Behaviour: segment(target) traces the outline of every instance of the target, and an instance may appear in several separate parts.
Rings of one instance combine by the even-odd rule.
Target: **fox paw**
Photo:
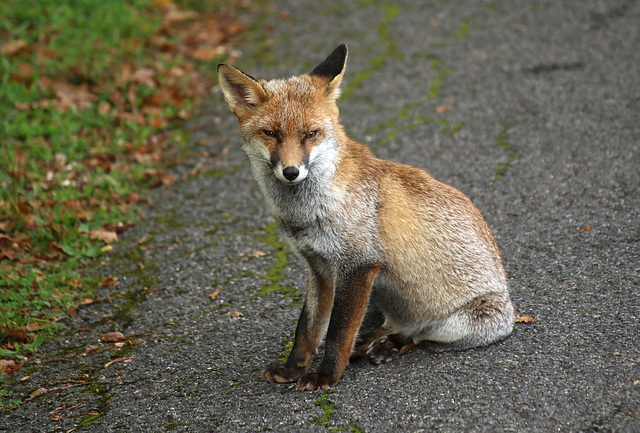
[[[288,368],[286,365],[278,362],[273,363],[269,364],[263,373],[262,377],[269,382],[284,383],[289,383],[295,381],[301,376],[302,372]]]
[[[358,360],[366,355],[368,350],[369,346],[368,342],[359,342],[357,340],[352,351],[350,355],[350,361],[353,361]]]
[[[395,359],[399,356],[399,351],[395,343],[387,336],[383,336],[371,343],[366,353],[370,363],[378,365],[389,362]]]
[[[298,381],[296,387],[298,391],[306,391],[315,390],[320,388],[326,391],[337,384],[338,380],[330,376],[324,376],[314,373],[307,373],[302,375]]]

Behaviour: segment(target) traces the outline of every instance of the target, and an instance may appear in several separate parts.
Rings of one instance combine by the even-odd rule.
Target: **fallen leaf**
[[[82,282],[79,280],[75,278],[72,278],[67,281],[68,282],[66,283],[75,288],[82,288],[83,286]]]
[[[113,277],[107,277],[103,279],[102,279],[100,283],[99,282],[99,287],[109,287],[118,285],[118,283],[117,278]]]
[[[26,329],[28,331],[34,331],[47,328],[51,325],[46,324],[42,324],[32,323],[34,322],[27,324]]]
[[[175,184],[175,177],[171,175],[168,175],[159,170],[152,169],[148,169],[143,172],[145,176],[153,178],[152,185],[153,187],[157,187],[163,185],[167,186]]]
[[[7,56],[17,53],[27,46],[27,41],[20,39],[6,42],[0,45],[0,53]]]
[[[12,221],[8,220],[6,221],[0,221],[0,231],[5,232],[9,232],[13,230],[15,226],[15,223]]]
[[[199,15],[194,11],[180,11],[174,8],[173,8],[164,16],[164,25],[167,26],[183,21],[195,19]]]
[[[11,328],[5,325],[0,325],[0,329],[5,333],[5,337],[7,340],[22,343],[28,343],[32,342],[34,338],[33,334],[27,332],[25,327]]]
[[[452,105],[450,103],[449,105],[445,105],[436,107],[436,113],[438,113],[438,114],[446,112],[452,109]]]
[[[98,112],[103,115],[108,113],[111,109],[111,105],[107,102],[105,101],[101,101],[98,105]]]
[[[90,91],[88,84],[84,83],[78,86],[75,86],[64,82],[57,84],[54,88],[54,93],[57,98],[54,104],[61,112],[65,112],[66,110],[71,108],[81,110],[89,108],[97,96]]]
[[[579,232],[585,232],[590,230],[590,225],[586,225],[586,226],[580,229],[579,228]]]
[[[536,319],[535,318],[531,316],[527,315],[521,315],[517,312],[515,312],[515,322],[518,323],[527,323],[532,321]]]
[[[234,318],[242,317],[244,316],[241,312],[237,311],[236,311],[232,313],[231,312],[231,317]]]
[[[44,388],[39,388],[31,393],[29,398],[32,399],[33,399],[48,392],[48,389]]]
[[[206,46],[202,46],[194,51],[191,56],[197,60],[205,62],[210,61],[217,57],[220,53],[220,50],[216,47]]]
[[[113,343],[120,342],[125,340],[125,336],[120,332],[111,332],[104,334],[101,338],[101,342],[106,343]]]
[[[154,78],[156,73],[153,69],[145,68],[140,68],[133,73],[131,79],[137,83],[152,89],[156,88],[157,86],[156,82]]]
[[[108,173],[111,169],[117,157],[114,154],[106,152],[99,152],[101,153],[96,153],[83,158],[82,163],[90,167],[101,167],[104,171]]]
[[[16,371],[19,367],[16,361],[12,360],[0,359],[0,372],[2,375],[6,375],[11,374]]]
[[[80,304],[84,305],[88,305],[102,302],[102,300],[100,299],[84,298],[81,302],[80,300]]]
[[[216,297],[223,291],[221,290],[216,290],[216,291],[208,295],[212,300],[217,298]]]
[[[117,232],[113,231],[106,230],[102,228],[97,229],[99,230],[93,230],[89,232],[91,239],[97,239],[102,241],[108,244],[117,241],[118,237]]]

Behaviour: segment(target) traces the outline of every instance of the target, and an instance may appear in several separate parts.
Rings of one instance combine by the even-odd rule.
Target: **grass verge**
[[[82,273],[91,263],[110,250],[118,235],[136,221],[142,196],[147,189],[176,181],[165,169],[176,162],[185,140],[178,126],[191,115],[196,105],[209,93],[217,62],[232,57],[231,40],[243,29],[232,13],[237,4],[215,1],[200,8],[201,2],[190,0],[109,0],[4,0],[0,18],[0,368],[3,374],[11,373],[48,337],[56,333],[56,321],[93,295],[98,283]],[[11,397],[0,394],[0,406]]]

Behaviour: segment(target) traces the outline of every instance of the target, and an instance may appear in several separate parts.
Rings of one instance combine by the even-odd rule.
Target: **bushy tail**
[[[503,339],[511,334],[515,320],[514,310],[508,292],[494,292],[479,296],[463,306],[446,319],[439,321],[438,325],[430,326],[421,339],[420,344],[431,350],[438,352],[469,349],[474,347],[485,346]],[[442,341],[442,335],[451,335],[457,333],[463,334],[460,338],[452,341]]]

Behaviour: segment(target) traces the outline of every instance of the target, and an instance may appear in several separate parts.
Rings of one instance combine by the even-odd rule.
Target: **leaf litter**
[[[24,36],[12,39],[6,30],[0,30],[0,39],[10,38],[0,43],[0,55],[9,67],[7,81],[13,86],[23,86],[31,97],[3,102],[2,112],[12,118],[73,115],[79,124],[68,134],[54,137],[46,128],[38,127],[28,134],[0,131],[10,145],[0,153],[0,169],[6,168],[5,174],[0,176],[0,274],[0,297],[4,298],[13,292],[21,292],[27,300],[14,319],[0,325],[0,347],[4,353],[33,343],[36,331],[50,327],[45,312],[38,313],[28,300],[46,287],[48,299],[62,299],[65,295],[52,288],[46,277],[49,272],[72,259],[91,259],[110,249],[99,245],[114,243],[135,217],[131,212],[143,199],[133,189],[139,186],[111,189],[98,186],[111,174],[122,177],[129,173],[142,173],[139,177],[127,181],[155,187],[176,183],[176,178],[164,170],[178,160],[175,149],[177,137],[166,129],[182,123],[193,114],[195,107],[208,96],[214,76],[204,63],[218,59],[232,62],[237,53],[232,48],[232,40],[244,28],[232,13],[199,12],[182,8],[170,0],[155,0],[133,12],[142,22],[160,16],[160,25],[144,39],[132,38],[116,48],[102,70],[94,73],[64,62],[56,41],[62,37],[53,24],[38,28],[29,28]],[[83,289],[81,276],[73,274],[61,283],[71,291]],[[9,358],[0,362],[2,374],[11,374],[23,364]],[[4,302],[0,304],[0,319],[12,316]],[[31,153],[36,147],[44,150],[43,157],[35,159]],[[118,285],[116,279],[104,279],[100,286]],[[85,296],[73,302],[79,305],[90,299]],[[42,32],[35,40],[28,33]],[[113,214],[124,219],[114,223]],[[142,57],[135,54],[141,51],[148,54]],[[78,156],[74,154],[74,149],[82,149]],[[56,315],[76,311],[72,308]]]

